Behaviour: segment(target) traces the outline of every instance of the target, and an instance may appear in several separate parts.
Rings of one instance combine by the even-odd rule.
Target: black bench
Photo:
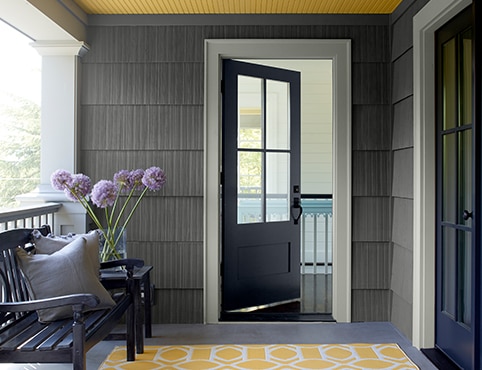
[[[126,330],[127,361],[135,361],[135,310],[133,293],[135,289],[132,275],[134,267],[142,267],[143,260],[130,259],[101,263],[101,269],[121,265],[127,269],[126,288],[114,294],[115,306],[107,309],[83,312],[86,308],[98,306],[99,299],[93,294],[75,294],[45,299],[34,300],[30,299],[26,283],[18,266],[15,249],[19,246],[23,247],[31,242],[32,229],[23,228],[0,232],[0,300],[0,363],[73,363],[73,370],[84,370],[86,366],[86,352],[107,336],[125,314]],[[72,318],[45,323],[39,322],[36,310],[61,306],[70,305],[73,311]],[[50,226],[43,226],[38,229],[43,236],[50,232]]]

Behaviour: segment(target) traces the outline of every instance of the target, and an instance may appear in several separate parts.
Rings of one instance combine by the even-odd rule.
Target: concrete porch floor
[[[257,322],[253,323],[226,323],[211,325],[195,324],[153,325],[153,338],[145,339],[145,345],[192,344],[269,344],[286,343],[297,344],[358,343],[397,343],[411,359],[422,370],[436,370],[437,368],[418,350],[391,324],[386,322],[366,323],[264,323]],[[91,349],[87,355],[87,370],[97,369],[105,358],[116,345],[125,345],[124,341],[103,341]],[[70,364],[1,364],[0,369],[22,370],[39,369],[73,369]]]

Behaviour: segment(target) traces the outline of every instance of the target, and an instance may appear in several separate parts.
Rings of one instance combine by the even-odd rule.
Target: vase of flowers
[[[139,169],[130,171],[126,170],[121,170],[114,175],[113,180],[100,180],[93,186],[90,178],[82,173],[74,174],[64,170],[57,170],[51,176],[51,183],[53,188],[64,192],[68,198],[81,204],[97,227],[104,242],[100,252],[100,262],[122,258],[116,247],[125,235],[126,227],[147,192],[160,190],[167,180],[164,171],[158,167],[151,167],[145,170]],[[93,205],[104,210],[106,226],[102,224],[99,218],[94,212]],[[134,202],[133,207],[128,211],[128,203]],[[121,196],[126,196],[125,201],[121,202]]]
[[[104,229],[99,232],[99,248],[100,246],[99,257],[100,261],[105,262],[105,261],[122,259],[127,258],[127,230],[123,227],[119,227],[112,231],[113,237],[111,240],[114,240],[115,244],[113,248],[105,238],[105,235],[109,235],[109,229]]]

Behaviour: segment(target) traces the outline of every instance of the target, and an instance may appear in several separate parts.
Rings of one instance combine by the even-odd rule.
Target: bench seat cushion
[[[76,238],[59,250],[51,254],[29,254],[24,249],[19,247],[16,251],[20,267],[26,279],[29,292],[33,299],[41,299],[79,293],[88,293],[96,295],[100,300],[100,304],[94,309],[102,309],[114,306],[114,302],[108,292],[99,281],[99,251],[98,236],[95,232]],[[46,322],[72,317],[72,310],[70,306],[38,311],[39,321]]]

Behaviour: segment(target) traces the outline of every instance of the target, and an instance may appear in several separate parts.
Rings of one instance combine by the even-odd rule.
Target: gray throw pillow
[[[97,233],[89,233],[76,238],[59,250],[51,254],[30,254],[20,247],[16,249],[20,267],[26,279],[29,292],[34,300],[78,293],[90,293],[95,295],[99,298],[101,303],[95,309],[102,309],[114,306],[114,302],[110,295],[100,282],[99,277],[99,247]],[[39,322],[48,322],[72,317],[72,310],[70,306],[51,309],[38,310]]]
[[[83,234],[72,234],[57,236],[49,233],[46,237],[42,235],[39,230],[33,230],[32,235],[32,240],[35,246],[35,253],[46,254],[51,254],[58,251],[78,237],[85,235]]]

